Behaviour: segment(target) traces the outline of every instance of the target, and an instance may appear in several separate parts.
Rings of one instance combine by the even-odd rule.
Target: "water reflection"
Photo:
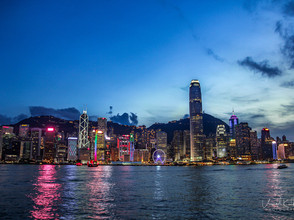
[[[111,178],[112,167],[110,166],[99,166],[101,167],[94,168],[89,171],[90,176],[91,174],[90,180],[87,185],[87,189],[89,190],[88,195],[88,201],[87,208],[92,211],[90,212],[90,216],[86,216],[89,218],[98,219],[111,216],[111,211],[113,207],[114,198],[110,191],[112,186],[112,185],[109,181],[110,176]]]
[[[267,198],[262,201],[263,208],[267,210],[277,210],[282,208],[281,204],[280,204],[283,199],[285,195],[285,191],[281,186],[281,179],[279,170],[277,168],[278,164],[267,164],[266,166],[265,164],[266,172],[265,171],[267,183],[266,184],[266,197]]]
[[[60,192],[61,184],[55,182],[57,178],[56,175],[56,170],[54,165],[43,165],[40,166],[36,182],[34,185],[34,191],[29,197],[34,201],[33,209],[31,212],[32,217],[36,219],[52,219],[60,217],[57,211],[58,204],[60,203]]]
[[[155,182],[154,197],[155,200],[163,200],[164,196],[164,195],[161,182],[162,182],[162,173],[160,172],[161,170],[161,166],[156,166],[155,178]]]

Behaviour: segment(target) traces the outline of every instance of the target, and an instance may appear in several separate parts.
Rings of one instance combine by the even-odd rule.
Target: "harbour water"
[[[237,165],[220,166],[187,167],[163,166],[102,166],[94,167],[66,165],[62,166],[48,165],[0,165],[0,219],[145,219],[194,219],[198,218],[211,219],[254,219],[258,218],[265,219],[294,219],[294,164],[288,164],[289,168],[280,170],[276,168],[278,164],[260,164],[256,165],[236,166]]]

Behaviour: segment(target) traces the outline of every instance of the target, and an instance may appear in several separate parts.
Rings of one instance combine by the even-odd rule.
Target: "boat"
[[[77,162],[76,165],[77,166],[82,166],[83,164],[81,162]]]
[[[278,166],[277,169],[283,169],[288,168],[288,166],[284,164],[282,164]]]
[[[92,161],[88,161],[87,163],[88,167],[97,167],[98,166],[98,162],[96,161],[90,160]]]

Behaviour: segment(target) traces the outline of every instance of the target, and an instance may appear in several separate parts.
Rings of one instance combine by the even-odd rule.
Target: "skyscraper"
[[[217,157],[219,158],[223,158],[227,156],[228,140],[225,125],[219,125],[217,126],[216,135],[216,139]]]
[[[230,135],[231,139],[235,139],[235,129],[236,125],[240,124],[239,123],[238,118],[234,113],[234,110],[233,113],[229,120],[230,131]]]
[[[80,116],[79,125],[79,129],[78,148],[78,159],[81,160],[82,163],[87,163],[88,160],[89,162],[90,156],[90,143],[88,137],[88,132],[89,120],[86,109],[84,110],[82,115]]]
[[[189,95],[189,99],[190,121],[190,138],[191,146],[190,144],[191,150],[191,161],[200,161],[204,159],[203,156],[204,139],[203,130],[203,119],[202,106],[201,91],[200,84],[198,80],[192,80],[190,84]]]

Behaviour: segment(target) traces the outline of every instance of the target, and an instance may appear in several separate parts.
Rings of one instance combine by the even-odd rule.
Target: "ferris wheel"
[[[163,150],[159,149],[155,150],[152,156],[154,163],[159,164],[164,164],[166,160],[166,154]]]

